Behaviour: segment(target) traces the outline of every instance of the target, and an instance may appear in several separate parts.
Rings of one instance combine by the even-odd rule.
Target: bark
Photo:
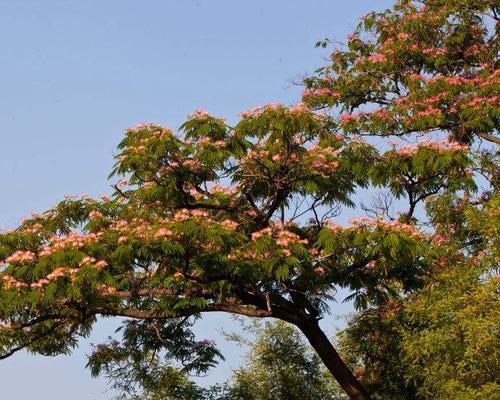
[[[478,135],[485,140],[495,143],[500,145],[500,138],[497,137],[493,135],[485,133],[479,133]]]
[[[350,399],[357,400],[369,400],[371,397],[345,364],[327,337],[321,329],[317,321],[299,322],[297,325],[306,337],[311,345],[315,350],[320,358]]]

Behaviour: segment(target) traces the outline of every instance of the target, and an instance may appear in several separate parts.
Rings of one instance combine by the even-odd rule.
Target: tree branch
[[[500,145],[500,138],[490,134],[484,133],[478,133],[478,136],[485,140],[489,141],[497,144]]]
[[[95,314],[99,314],[105,316],[119,316],[147,320],[158,320],[189,316],[206,312],[224,312],[237,314],[254,317],[273,317],[272,313],[266,310],[251,306],[246,306],[230,303],[212,303],[196,309],[184,309],[173,311],[159,311],[139,310],[131,308],[120,308],[116,309],[98,308],[94,310]]]

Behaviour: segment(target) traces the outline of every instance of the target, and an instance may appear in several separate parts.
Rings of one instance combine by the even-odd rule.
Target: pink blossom
[[[166,236],[170,236],[174,233],[172,231],[167,229],[168,228],[160,228],[156,231],[155,236],[155,238],[166,237]]]
[[[205,119],[213,117],[205,110],[203,109],[198,109],[194,112],[188,115],[188,119]]]
[[[12,264],[20,262],[29,262],[34,260],[36,255],[33,252],[29,251],[25,251],[19,250],[14,253],[10,256],[5,259],[6,264],[7,263]]]
[[[367,58],[368,60],[374,63],[378,63],[387,61],[387,59],[385,55],[381,54],[373,54]]]
[[[102,260],[95,262],[95,267],[99,268],[103,268],[107,266],[109,264],[106,261]]]
[[[91,211],[89,214],[89,218],[93,220],[96,219],[100,218],[104,215],[101,212],[97,211]]]
[[[120,236],[118,239],[118,243],[123,243],[127,241],[128,241],[128,237],[126,236]]]
[[[232,230],[236,229],[239,225],[237,222],[227,219],[221,222],[221,226]]]
[[[347,124],[357,119],[357,115],[353,114],[342,114],[339,116],[341,124]]]

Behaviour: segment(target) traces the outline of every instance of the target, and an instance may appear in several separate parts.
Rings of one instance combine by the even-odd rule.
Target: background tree
[[[245,337],[240,333],[226,334],[228,339],[249,348],[244,357],[246,365],[236,370],[228,381],[221,385],[208,388],[201,388],[191,379],[191,375],[207,371],[202,367],[209,365],[192,364],[178,365],[170,364],[163,359],[145,351],[130,352],[129,349],[137,348],[126,339],[121,343],[110,341],[107,345],[98,345],[88,362],[94,375],[102,375],[110,381],[112,388],[118,391],[117,399],[130,400],[166,400],[170,399],[191,400],[241,400],[306,399],[333,400],[345,398],[337,384],[311,348],[305,344],[298,331],[291,326],[281,321],[263,323],[253,322],[242,324]],[[141,327],[140,335],[148,331],[148,327]],[[199,352],[193,348],[193,354]],[[213,343],[207,341],[208,346]]]
[[[93,376],[103,376],[110,382],[110,389],[117,392],[116,399],[125,400],[199,400],[224,399],[223,392],[216,387],[206,389],[198,386],[189,377],[205,373],[223,356],[216,350],[214,342],[207,340],[197,340],[189,329],[195,321],[185,318],[180,320],[173,320],[167,325],[161,321],[145,321],[135,320],[127,321],[124,326],[118,329],[121,335],[120,341],[109,337],[108,343],[96,345],[93,352],[89,357],[88,365]]]
[[[249,351],[246,356],[246,364],[238,369],[234,374],[228,385],[232,400],[276,400],[280,399],[333,400],[344,398],[339,387],[324,368],[316,354],[305,344],[297,330],[282,321],[272,323],[267,323],[262,326],[257,324],[257,330],[253,329],[253,333],[257,336],[249,341],[243,340],[249,345]]]
[[[451,398],[464,399],[490,399],[500,396],[500,353],[498,349],[498,324],[500,320],[498,291],[499,287],[498,271],[500,258],[500,224],[499,213],[500,199],[496,187],[490,193],[486,193],[477,201],[448,195],[438,198],[429,204],[431,218],[439,225],[438,229],[442,236],[437,236],[434,240],[441,242],[446,254],[439,256],[440,271],[405,308],[407,322],[402,329],[403,347],[409,375],[422,382],[418,391],[427,398],[446,399]],[[461,250],[455,257],[452,248]]]
[[[392,302],[388,304],[370,308],[353,314],[348,320],[347,328],[338,333],[337,341],[339,350],[343,358],[370,393],[373,399],[388,400],[407,400],[424,399],[416,395],[420,382],[415,379],[411,379],[407,366],[404,362],[404,353],[402,347],[402,337],[400,332],[402,312],[394,313],[398,306]]]
[[[359,373],[359,377],[375,399],[493,399],[500,395],[500,384],[498,380],[500,364],[497,329],[500,320],[498,298],[499,232],[500,222],[498,218],[499,199],[497,194],[488,193],[478,201],[446,195],[438,198],[429,203],[432,218],[444,236],[435,236],[434,241],[441,243],[436,254],[436,268],[423,288],[406,298],[401,298],[379,307],[373,307],[353,316],[347,327],[340,335],[339,346],[347,362]]]

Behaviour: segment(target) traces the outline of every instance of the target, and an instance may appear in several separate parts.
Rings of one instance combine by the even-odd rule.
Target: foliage
[[[408,376],[421,382],[417,391],[425,398],[442,399],[492,399],[500,396],[500,383],[498,379],[500,368],[500,355],[498,351],[498,324],[500,320],[498,295],[499,285],[498,277],[489,274],[481,277],[481,270],[471,270],[469,266],[444,272],[433,284],[426,287],[425,291],[407,306],[409,326],[403,333],[403,350],[406,358],[405,363],[408,367]]]
[[[281,399],[298,400],[332,400],[344,398],[341,394],[338,387],[321,363],[319,359],[303,341],[299,333],[293,327],[279,321],[274,323],[267,323],[262,327],[258,327],[257,336],[252,342],[246,358],[246,364],[236,371],[229,385],[231,395],[233,400],[277,400]]]
[[[120,393],[117,399],[182,400],[192,400],[206,398],[216,392],[216,388],[209,390],[200,388],[188,379],[188,375],[204,373],[217,364],[217,358],[222,358],[221,354],[215,349],[215,343],[209,340],[197,341],[189,328],[195,321],[179,320],[171,320],[166,324],[160,321],[127,321],[123,327],[118,328],[122,338],[121,342],[111,339],[105,344],[98,344],[89,358],[88,365],[93,376],[101,375],[107,378],[114,390]],[[172,360],[177,360],[176,364],[172,364]]]
[[[500,320],[498,292],[499,288],[498,274],[499,256],[498,244],[500,222],[498,213],[499,199],[498,194],[485,197],[483,201],[473,204],[468,200],[446,196],[434,199],[430,205],[431,213],[442,225],[438,229],[450,233],[450,238],[436,237],[441,247],[436,253],[436,269],[423,288],[406,299],[400,299],[380,307],[366,310],[352,317],[347,328],[340,335],[340,346],[346,356],[346,361],[359,371],[359,377],[375,399],[493,399],[500,395],[500,383],[498,379],[500,367],[500,355],[498,349],[498,324]],[[452,247],[459,247],[463,252],[452,251]]]
[[[437,131],[448,131],[453,139],[462,143],[471,143],[479,137],[498,144],[498,90],[499,86],[498,63],[498,15],[500,10],[497,2],[493,0],[425,0],[421,1],[398,0],[391,9],[381,12],[373,12],[363,17],[344,48],[335,48],[330,57],[331,63],[306,80],[307,87],[303,95],[304,101],[317,108],[338,107],[344,112],[339,119],[339,126],[345,131],[353,134],[386,135],[403,135]]]
[[[304,102],[291,106],[268,104],[243,113],[233,126],[201,109],[190,115],[177,133],[155,124],[141,124],[125,131],[111,176],[120,176],[112,196],[67,198],[52,209],[26,219],[17,229],[0,234],[0,358],[6,358],[22,349],[45,355],[68,353],[90,330],[98,317],[121,316],[139,320],[124,324],[127,335],[139,325],[145,332],[125,338],[124,346],[108,346],[115,363],[130,362],[126,349],[136,350],[139,364],[158,348],[173,362],[195,362],[197,368],[208,368],[219,354],[210,346],[198,346],[190,335],[190,318],[208,312],[224,312],[256,317],[272,317],[291,323],[301,330],[347,394],[354,399],[368,399],[368,394],[337,354],[317,323],[327,314],[339,287],[345,287],[359,310],[383,308],[420,290],[442,265],[471,264],[482,247],[498,251],[484,231],[488,221],[457,216],[456,207],[461,204],[472,216],[488,197],[494,197],[498,178],[498,154],[490,148],[479,148],[478,138],[498,144],[498,46],[497,33],[498,7],[494,1],[398,0],[392,9],[365,16],[345,47],[333,51],[330,64],[305,81]],[[363,189],[384,188],[403,203],[399,217],[381,215],[353,218],[346,227],[331,219],[353,206]],[[170,329],[178,324],[187,341],[178,351],[162,342],[163,332],[173,344],[178,338]],[[474,195],[479,183],[488,189],[487,197]],[[359,136],[376,136],[381,140],[368,142]],[[397,143],[384,143],[386,136],[397,137]],[[96,371],[106,366],[94,358]],[[430,203],[426,212],[420,205]]]
[[[498,349],[498,325],[500,321],[500,313],[498,268],[500,264],[499,238],[500,234],[499,196],[497,192],[479,205],[463,204],[448,208],[453,210],[457,219],[461,215],[461,223],[456,223],[456,236],[463,240],[450,239],[449,246],[458,245],[467,252],[456,260],[441,258],[442,269],[405,308],[407,323],[402,332],[402,344],[409,376],[422,382],[417,391],[427,398],[442,399],[491,399],[500,396],[500,383],[498,379],[500,370],[500,353]]]
[[[291,326],[281,321],[261,324],[253,320],[253,324],[242,324],[247,338],[243,338],[240,334],[227,335],[228,339],[249,348],[245,356],[246,365],[235,371],[230,379],[222,385],[208,388],[201,388],[190,379],[190,374],[200,372],[197,368],[177,367],[166,362],[151,352],[128,350],[136,348],[128,343],[119,344],[111,341],[107,346],[99,345],[90,359],[93,373],[107,378],[118,393],[117,399],[130,400],[166,400],[170,399],[189,400],[246,400],[301,399],[328,400],[345,399],[338,386],[324,367],[316,354],[305,344],[298,331]]]

